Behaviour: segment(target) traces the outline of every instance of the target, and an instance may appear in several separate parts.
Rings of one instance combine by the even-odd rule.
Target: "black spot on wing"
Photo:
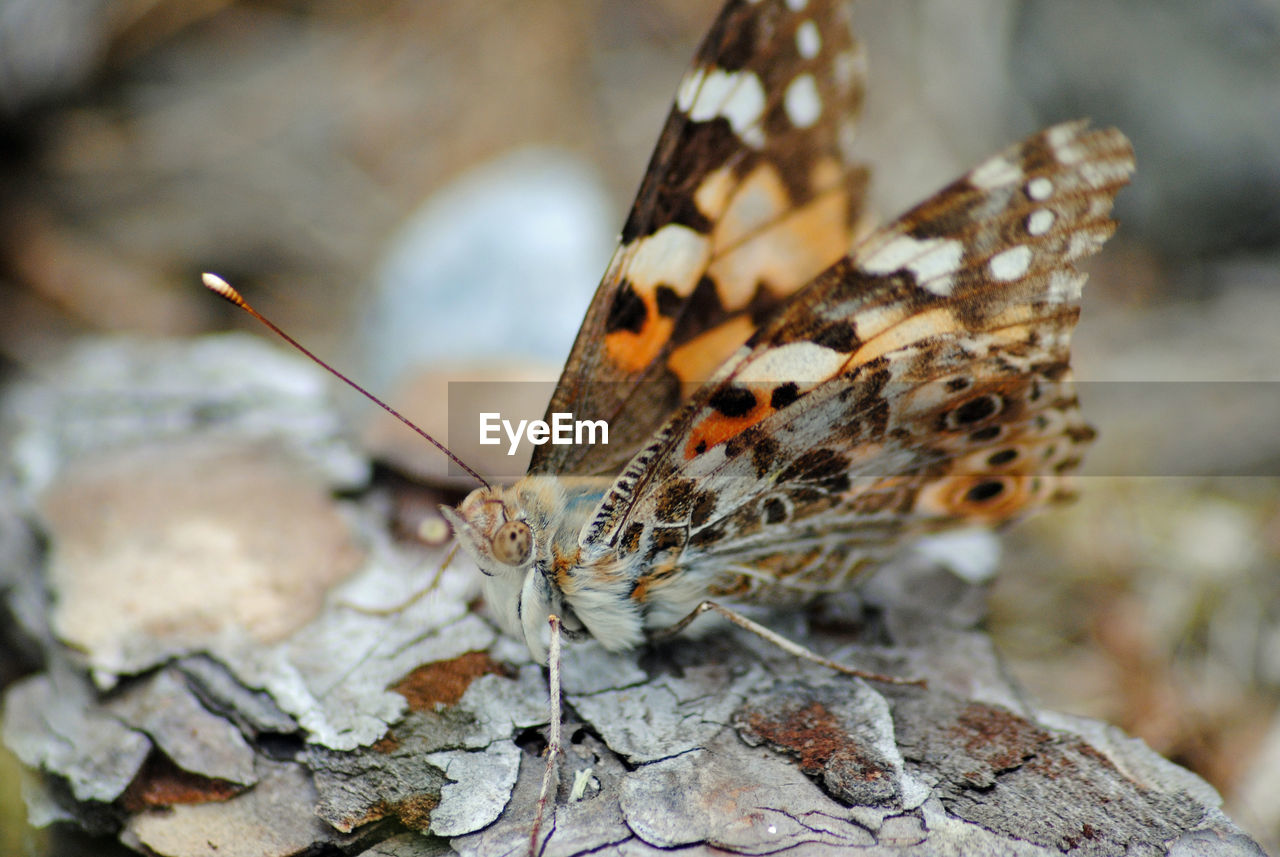
[[[757,444],[769,440],[760,425],[756,424],[747,428],[740,433],[726,441],[722,446],[726,459],[731,460],[746,451],[754,448]]]
[[[781,500],[775,497],[771,497],[764,502],[764,517],[767,524],[775,524],[783,522],[787,519],[787,511],[785,503]]]
[[[619,546],[622,554],[629,554],[633,553],[638,549],[641,537],[644,530],[644,525],[638,522],[633,522],[628,527],[621,538]]]
[[[708,404],[722,415],[732,418],[742,417],[750,413],[758,405],[755,395],[752,391],[730,385],[722,388],[710,397]]]
[[[716,494],[712,490],[699,493],[694,502],[690,516],[690,524],[695,527],[701,527],[706,524],[714,513],[716,505]]]
[[[1060,381],[1070,370],[1069,364],[1065,361],[1054,361],[1034,364],[1029,368],[1032,373],[1042,375],[1052,381]]]
[[[665,527],[653,527],[650,539],[649,548],[645,555],[646,561],[651,561],[663,553],[679,551],[684,546],[687,536],[684,526],[667,526]]]
[[[702,233],[710,233],[712,224],[696,205],[694,195],[700,182],[711,172],[722,165],[744,146],[723,116],[701,122],[693,122],[675,111],[669,118],[650,163],[621,237],[624,245],[653,233],[664,226],[673,223],[684,225]]]
[[[684,479],[676,479],[666,484],[658,493],[655,505],[655,513],[658,520],[667,523],[681,522],[687,519],[692,509],[696,496],[694,480]]]
[[[998,425],[990,425],[974,431],[970,435],[970,440],[980,443],[993,440],[999,436],[1002,431],[1002,427]]]
[[[854,326],[846,321],[838,321],[826,325],[810,338],[813,343],[833,350],[843,354],[852,353],[856,348],[859,341],[854,330]]]
[[[822,448],[808,451],[800,456],[779,475],[779,482],[821,482],[845,475],[849,467],[849,459],[833,450]]]
[[[773,389],[770,399],[770,406],[775,410],[780,410],[788,406],[794,402],[799,398],[799,394],[797,384],[793,382],[787,382]]]
[[[987,460],[988,465],[995,467],[1003,466],[1012,462],[1018,457],[1018,453],[1017,449],[1007,448],[991,454]]]
[[[751,446],[752,463],[757,476],[762,478],[773,471],[778,464],[780,447],[778,442],[772,438],[762,437],[758,442]]]
[[[1081,463],[1081,459],[1077,457],[1073,457],[1065,459],[1054,466],[1055,473],[1061,474],[1070,472],[1079,467]]]
[[[997,497],[1004,492],[1004,483],[996,480],[989,480],[978,483],[969,489],[965,496],[968,502],[981,503],[989,501]]]
[[[1096,438],[1096,431],[1090,426],[1085,425],[1083,426],[1072,426],[1067,428],[1065,433],[1073,443],[1080,444],[1089,442]]]
[[[696,531],[689,539],[689,545],[693,547],[700,547],[719,542],[724,536],[724,530],[722,524],[716,524]]]
[[[676,317],[685,302],[674,289],[665,284],[660,284],[656,290],[656,301],[659,314],[668,318]]]
[[[976,397],[955,408],[947,414],[947,422],[956,427],[963,427],[986,420],[1000,411],[1002,404],[1000,397],[993,395],[985,395]]]
[[[628,280],[623,280],[614,296],[606,321],[606,334],[624,330],[637,334],[643,329],[647,316],[646,307]]]

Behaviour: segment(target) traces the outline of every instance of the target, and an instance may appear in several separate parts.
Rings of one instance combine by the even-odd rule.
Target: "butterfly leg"
[[[529,856],[534,857],[540,852],[539,838],[548,799],[553,792],[558,770],[558,757],[562,754],[561,735],[561,660],[560,656],[561,640],[561,619],[553,614],[548,617],[550,636],[548,654],[550,715],[546,763],[529,844]]]
[[[924,680],[911,680],[855,669],[822,656],[811,650],[792,641],[732,610],[712,601],[703,601],[692,611],[672,626],[652,633],[650,639],[663,639],[680,633],[698,617],[707,612],[714,612],[741,628],[750,632],[794,656],[817,664],[838,672],[871,681],[888,684],[925,686]]]

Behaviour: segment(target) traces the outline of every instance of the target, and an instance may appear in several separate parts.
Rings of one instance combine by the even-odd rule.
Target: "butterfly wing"
[[[1113,198],[1133,170],[1132,148],[1117,130],[1089,131],[1078,122],[1052,127],[990,159],[866,241],[818,277],[755,335],[625,469],[603,501],[581,541],[589,551],[645,552],[647,574],[661,574],[670,563],[725,572],[711,590],[741,594],[760,590],[834,588],[901,535],[972,521],[999,524],[1062,493],[1058,474],[1072,470],[1093,433],[1080,416],[1069,370],[1069,337],[1078,315],[1084,277],[1072,263],[1096,252],[1115,228],[1109,216]]]
[[[862,56],[849,28],[847,4],[838,0],[811,0],[806,4],[776,0],[731,0],[712,27],[681,84],[614,255],[589,308],[546,415],[571,412],[578,419],[607,420],[611,430],[608,446],[537,446],[529,472],[569,475],[615,473],[700,384],[785,300],[849,250],[861,211],[866,172],[845,156],[863,94]]]

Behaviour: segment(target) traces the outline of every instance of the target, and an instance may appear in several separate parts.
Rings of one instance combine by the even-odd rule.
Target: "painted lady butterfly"
[[[1068,494],[1061,476],[1075,467],[1094,432],[1080,417],[1067,358],[1085,277],[1072,264],[1096,252],[1115,229],[1109,209],[1134,167],[1130,144],[1116,129],[1090,131],[1082,121],[1053,126],[987,160],[895,221],[871,230],[862,211],[868,172],[850,153],[864,86],[864,55],[852,36],[844,0],[728,0],[686,74],[603,281],[595,294],[547,412],[609,423],[608,446],[538,446],[526,476],[508,488],[485,485],[445,514],[482,573],[488,608],[552,673],[552,732],[542,806],[559,744],[558,634],[594,638],[611,651],[634,647],[655,631],[683,625],[711,600],[783,606],[842,589],[909,537],[965,523],[999,524]],[[244,304],[226,284],[209,283],[231,301]]]
[[[894,222],[870,232],[861,214],[868,171],[848,154],[863,90],[864,55],[850,32],[847,4],[833,0],[729,0],[682,82],[614,255],[590,306],[547,412],[608,421],[613,433],[608,446],[538,446],[527,475],[510,487],[482,486],[446,515],[481,572],[489,609],[545,664],[548,617],[558,616],[569,637],[590,635],[610,650],[627,650],[692,613],[706,598],[780,606],[841,589],[909,536],[967,523],[999,524],[1068,493],[1059,475],[1074,468],[1094,432],[1080,417],[1067,361],[1084,278],[1071,263],[1096,252],[1115,228],[1107,213],[1133,168],[1131,147],[1118,130],[1089,131],[1081,121],[1051,127],[989,159]]]
[[[714,599],[780,605],[848,587],[858,574],[912,535],[972,522],[996,525],[1067,493],[1060,475],[1073,469],[1094,433],[1080,416],[1067,359],[1084,278],[1071,263],[1096,252],[1115,229],[1108,212],[1134,166],[1130,144],[1117,130],[1088,131],[1083,121],[1054,126],[989,159],[889,225],[869,232],[861,215],[868,172],[849,154],[864,85],[864,57],[849,28],[847,4],[838,0],[730,0],[709,32],[683,80],[611,262],[589,308],[547,412],[605,421],[615,429],[609,446],[538,446],[526,476],[508,488],[485,485],[445,515],[482,573],[487,604],[508,632],[523,638],[536,659],[551,663],[552,718],[547,767],[530,847],[535,852],[559,743],[558,633],[593,637],[611,651],[635,647],[652,631],[683,625]]]

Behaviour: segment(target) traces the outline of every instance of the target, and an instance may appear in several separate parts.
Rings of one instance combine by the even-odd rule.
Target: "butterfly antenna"
[[[490,487],[490,483],[437,440],[403,415],[310,351],[247,303],[239,292],[219,276],[207,272],[202,275],[202,282],[208,289],[239,308],[264,325],[318,365],[397,419],[436,447],[454,463],[485,487]]]

